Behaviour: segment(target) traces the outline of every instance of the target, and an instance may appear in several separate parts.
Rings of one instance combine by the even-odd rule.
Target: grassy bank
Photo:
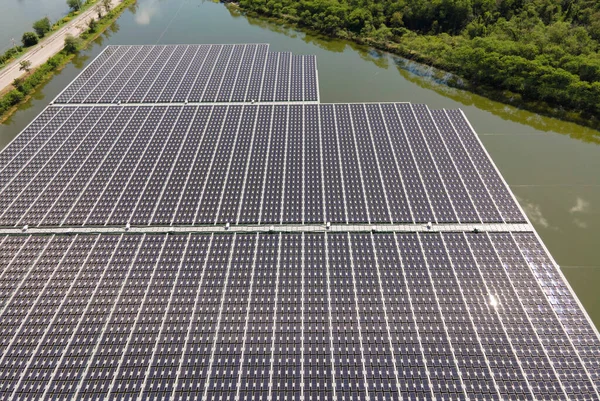
[[[45,34],[43,38],[40,38],[40,43],[42,43],[63,27],[74,18],[76,17],[98,3],[100,0],[89,0],[82,5],[82,6],[79,10],[71,12],[54,23],[51,27],[50,31]],[[0,55],[0,69],[22,55],[26,54],[30,47],[16,46],[7,50],[4,54]]]
[[[43,64],[24,77],[16,80],[13,85],[14,89],[3,95],[0,99],[0,122],[5,121],[11,114],[15,112],[20,104],[28,100],[35,91],[44,83],[51,79],[55,72],[59,71],[70,61],[75,57],[75,53],[69,53],[62,49],[60,52],[50,58]],[[86,48],[108,28],[120,15],[125,9],[134,4],[137,0],[125,0],[101,18],[93,31],[86,31],[80,35],[80,41],[78,45],[78,51]]]
[[[592,10],[585,0],[573,0],[578,5],[567,10],[557,7],[553,10],[545,9],[535,2],[516,2],[510,6],[493,2],[482,3],[468,0],[444,3],[454,11],[436,9],[441,3],[416,0],[409,2],[360,0],[349,2],[342,0],[301,0],[295,3],[288,0],[240,0],[240,3],[228,3],[230,10],[248,15],[350,41],[382,50],[451,74],[448,85],[467,90],[497,101],[540,114],[600,129],[600,10],[597,24]],[[462,4],[468,8],[463,17],[457,18],[457,8]],[[482,4],[490,9],[486,11],[477,8]]]

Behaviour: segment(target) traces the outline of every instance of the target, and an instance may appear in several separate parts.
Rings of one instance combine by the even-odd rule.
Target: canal
[[[432,108],[462,108],[547,246],[558,263],[596,325],[600,327],[600,298],[596,293],[600,278],[600,132],[526,112],[448,87],[431,77],[428,70],[388,55],[338,40],[331,40],[233,14],[222,4],[197,0],[139,0],[135,7],[124,12],[120,18],[90,49],[83,53],[56,76],[0,128],[0,149],[17,134],[107,45],[116,44],[236,43],[257,42],[271,44],[271,50],[317,55],[321,102],[407,101],[427,104]],[[4,23],[5,15],[0,17],[0,27]]]

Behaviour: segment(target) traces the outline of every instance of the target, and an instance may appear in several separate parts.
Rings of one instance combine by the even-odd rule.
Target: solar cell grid
[[[172,127],[169,140],[164,146],[159,157],[156,161],[151,172],[148,177],[144,189],[139,198],[136,205],[128,219],[132,224],[150,224],[156,206],[160,201],[165,189],[165,185],[168,181],[177,158],[179,157],[193,118],[195,117],[197,110],[197,106],[189,106],[181,109],[176,121]]]
[[[87,79],[83,85],[70,97],[66,103],[83,103],[90,93],[94,91],[102,81],[104,77],[112,71],[116,67],[118,68],[124,65],[124,63],[130,58],[125,57],[131,48],[130,46],[123,46],[116,49],[114,56],[112,56],[110,60],[105,63]]]
[[[403,130],[408,144],[409,150],[412,153],[420,175],[427,192],[437,222],[443,222],[458,221],[455,212],[443,183],[440,178],[438,168],[423,137],[418,123],[418,119],[413,110],[411,105],[407,104],[396,105],[397,112],[401,120]]]
[[[61,191],[65,188],[77,169],[84,164],[90,152],[94,150],[105,134],[109,124],[118,116],[120,110],[113,108],[105,108],[104,110],[98,109],[97,119],[86,124],[80,126],[85,135],[79,144],[69,153],[69,149],[65,147],[60,151],[65,153],[62,160],[55,158],[59,163],[46,165],[44,169],[19,197],[5,214],[6,218],[11,220],[16,219],[18,224],[28,224],[39,223]],[[77,144],[72,137],[68,143]]]
[[[100,103],[112,103],[117,95],[124,87],[129,79],[140,67],[150,55],[153,49],[149,47],[143,47],[136,53],[134,57],[129,58],[129,62],[126,67],[116,72],[115,78],[107,82],[108,86],[100,93],[96,94],[97,102]]]
[[[27,227],[0,230],[0,392],[7,399],[74,399],[331,400],[494,400],[597,399],[600,379],[600,336],[534,231],[461,110],[430,110],[424,104],[318,104],[316,57],[270,51],[265,44],[214,45],[109,46],[55,100],[72,105],[51,105],[0,153],[0,226],[37,226],[34,236]]]
[[[486,185],[463,146],[448,118],[444,110],[432,110],[430,111],[441,136],[452,157],[455,164],[468,191],[482,221],[487,222],[502,222],[502,217],[495,204],[488,190]]]
[[[294,55],[286,52],[278,53],[269,52],[266,44],[241,44],[237,45],[166,45],[144,46],[109,46],[55,99],[55,103],[122,103],[219,102],[287,101],[302,102],[318,102],[316,62],[314,56]]]
[[[102,236],[6,237],[2,248],[20,249],[20,263],[2,276],[8,298],[0,315],[3,320],[0,364],[6,365],[1,377],[3,390],[15,395],[36,394],[71,396],[139,396],[143,394],[212,395],[280,394],[297,400],[300,394],[332,396],[334,383],[336,397],[384,399],[397,393],[428,398],[433,394],[443,399],[486,398],[582,398],[596,391],[590,378],[594,360],[590,352],[585,366],[565,335],[550,304],[543,308],[527,306],[525,289],[508,284],[509,276],[517,274],[534,281],[532,267],[538,262],[521,256],[538,250],[540,245],[532,234],[521,234],[516,242],[512,234],[337,234],[146,235]],[[510,258],[517,259],[510,272],[494,266]],[[566,292],[563,302],[573,298]]]
[[[164,89],[168,82],[170,82],[174,73],[177,69],[184,58],[184,56],[188,50],[189,46],[177,46],[168,61],[162,68],[162,70],[148,90],[141,101],[143,103],[148,103],[157,102]]]
[[[89,154],[85,160],[79,163],[75,172],[69,172],[70,176],[69,181],[61,190],[58,186],[48,193],[46,191],[41,197],[41,201],[48,202],[52,202],[51,206],[45,208],[41,223],[47,225],[60,225],[68,215],[69,211],[74,207],[81,198],[85,189],[112,150],[118,145],[119,135],[123,130],[127,123],[133,118],[134,114],[127,109],[122,109],[116,118],[109,122],[105,121],[102,125],[104,132],[102,137],[93,151]]]
[[[78,98],[78,102],[85,103],[98,103],[103,96],[115,82],[124,70],[128,68],[131,63],[136,63],[137,57],[147,55],[142,46],[137,46],[126,53],[108,72],[97,84],[94,88],[89,90],[87,94],[82,94],[86,97]]]
[[[10,142],[0,154],[0,168],[4,168],[11,160],[27,146],[32,143],[40,142],[38,136],[41,130],[61,111],[61,107],[51,107],[43,110],[43,112],[36,118],[17,136]]]
[[[238,206],[242,193],[242,187],[245,182],[246,173],[254,140],[257,112],[257,106],[245,106],[242,113],[234,148],[228,163],[227,171],[218,206],[215,223],[221,223],[236,222],[238,211]]]
[[[58,103],[67,103],[72,97],[87,81],[93,75],[102,67],[110,61],[117,51],[117,47],[106,47],[101,53],[94,61],[94,62],[87,66],[76,79],[60,93],[55,100]]]
[[[438,129],[432,119],[427,106],[423,105],[414,105],[412,110],[419,115],[418,124],[436,166],[457,216],[459,222],[477,222],[481,221],[479,216],[474,206],[470,195],[465,188],[462,178],[456,169],[454,162],[451,158],[439,134]]]

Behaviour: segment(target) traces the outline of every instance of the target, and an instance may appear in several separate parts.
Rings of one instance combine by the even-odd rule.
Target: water
[[[0,0],[0,8],[2,11],[0,14],[0,53],[2,53],[12,46],[11,38],[14,38],[17,44],[21,44],[21,37],[24,32],[29,31],[33,31],[32,24],[36,21],[46,16],[53,22],[68,14],[69,10],[65,0]]]
[[[205,43],[237,43],[252,42],[271,43],[271,50],[318,55],[321,102],[403,101],[422,102],[434,108],[462,108],[478,133],[489,152],[521,203],[597,326],[600,326],[600,298],[596,294],[596,285],[600,284],[600,159],[600,132],[515,109],[466,92],[449,88],[427,77],[427,70],[419,67],[419,74],[410,73],[416,68],[403,60],[337,40],[333,41],[230,13],[222,4],[193,0],[139,0],[135,8],[125,12],[118,21],[96,44],[63,70],[0,128],[0,147],[2,147],[27,125],[81,70],[92,59],[108,44]]]

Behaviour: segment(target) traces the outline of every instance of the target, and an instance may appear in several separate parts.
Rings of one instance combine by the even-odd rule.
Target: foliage
[[[107,14],[111,9],[112,1],[110,0],[102,0],[101,3],[104,9]]]
[[[30,68],[32,64],[30,60],[21,60],[19,64],[19,70],[21,71],[25,70],[23,71],[29,72]]]
[[[40,38],[45,36],[51,29],[51,23],[48,17],[44,17],[33,24],[33,28],[36,33]]]
[[[29,47],[37,44],[39,40],[38,36],[33,32],[25,32],[22,37],[22,42],[24,47]]]
[[[66,0],[67,6],[73,11],[77,11],[81,9],[82,5],[82,4],[81,0]]]
[[[268,16],[287,19],[331,35],[353,39],[397,53],[454,73],[465,79],[474,87],[480,87],[499,92],[509,92],[525,101],[542,102],[555,107],[575,110],[587,115],[600,116],[600,2],[589,0],[313,0],[240,0],[239,8]]]
[[[75,37],[71,34],[67,34],[65,37],[64,42],[64,49],[66,53],[71,54],[77,52],[78,48],[80,44],[80,39]]]
[[[20,46],[9,48],[4,54],[0,55],[0,66],[4,65],[5,64],[11,60],[23,51],[23,48]]]
[[[58,53],[49,59],[32,73],[25,78],[14,79],[13,84],[14,89],[0,97],[0,117],[6,116],[17,105],[23,101],[40,85],[49,79],[54,73],[58,69],[74,57],[73,54],[69,54],[65,49]],[[119,13],[134,4],[136,0],[125,0],[108,15],[98,22],[98,31],[102,31],[113,23]],[[99,33],[91,35],[84,32],[81,36],[85,36],[89,39],[84,42],[74,37],[70,44],[74,42],[76,47],[72,50],[75,52],[83,46],[98,37]],[[7,51],[4,55],[0,56],[0,62],[5,57],[12,58],[14,54],[22,52],[22,47],[16,47]]]
[[[88,27],[90,32],[95,32],[97,25],[97,21],[93,18],[91,18],[88,22]]]

